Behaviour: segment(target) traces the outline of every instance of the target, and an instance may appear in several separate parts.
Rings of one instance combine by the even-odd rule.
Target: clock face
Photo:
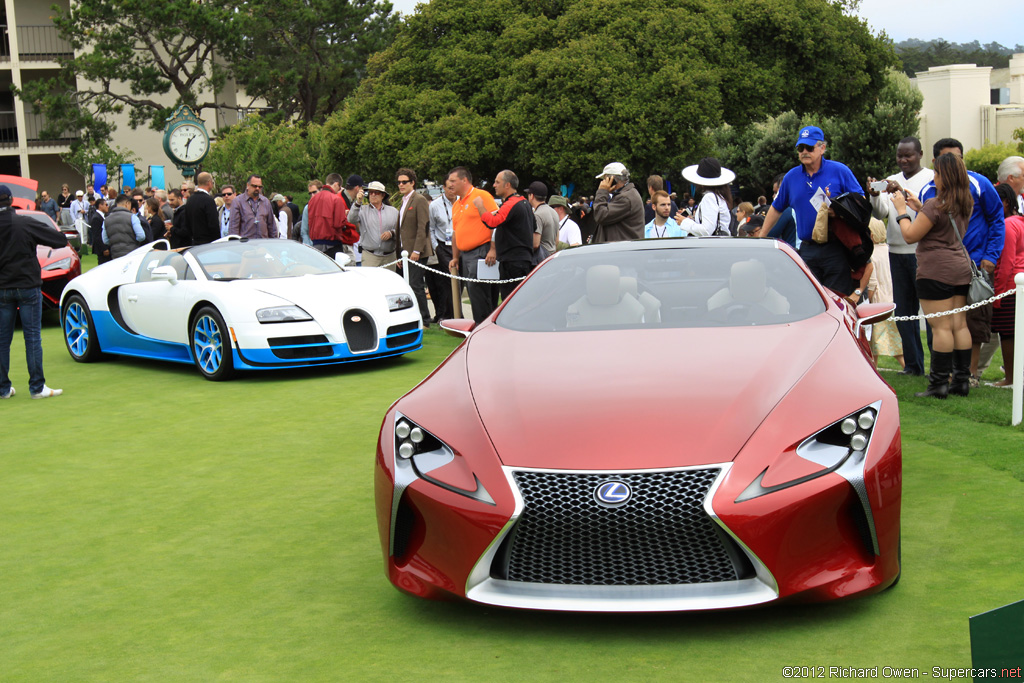
[[[168,143],[171,153],[179,160],[183,162],[196,162],[206,154],[208,146],[207,136],[201,128],[193,124],[184,124],[177,127],[172,131]]]

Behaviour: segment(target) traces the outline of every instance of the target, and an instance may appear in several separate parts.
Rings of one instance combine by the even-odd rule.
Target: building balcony
[[[53,62],[62,57],[73,57],[73,50],[69,42],[59,36],[57,29],[53,24],[47,25],[21,25],[16,27],[19,60],[23,62]],[[0,31],[0,62],[9,62],[12,58],[11,42],[9,33],[10,27],[4,26]]]
[[[46,119],[44,115],[32,112],[26,110],[25,117],[25,143],[29,148],[48,147],[65,147],[78,138],[78,133],[73,131],[65,131],[53,138],[43,138],[42,131],[46,126]],[[0,149],[15,149],[19,147],[19,139],[16,114],[12,111],[0,112]]]

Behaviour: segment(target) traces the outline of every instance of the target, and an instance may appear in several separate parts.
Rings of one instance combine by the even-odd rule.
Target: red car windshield
[[[782,324],[804,319],[825,312],[825,301],[803,271],[787,254],[777,249],[753,248],[681,248],[638,248],[630,251],[580,250],[550,259],[513,295],[496,320],[499,326],[522,331],[541,331],[649,328],[723,327]]]

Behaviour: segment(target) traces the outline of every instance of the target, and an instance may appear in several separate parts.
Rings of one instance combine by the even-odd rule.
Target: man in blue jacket
[[[36,399],[57,396],[63,392],[59,389],[46,387],[42,364],[41,319],[42,314],[41,273],[36,251],[37,245],[59,248],[68,245],[67,239],[61,232],[19,215],[12,208],[12,193],[6,185],[0,185],[0,399],[9,399],[16,393],[9,376],[11,343],[13,338],[15,315],[20,314],[24,336],[29,377],[30,397]]]
[[[975,264],[989,275],[990,280],[1004,245],[1005,235],[1005,222],[1001,200],[992,183],[986,177],[968,170],[971,196],[974,201],[974,208],[962,242]],[[970,387],[979,386],[978,367],[981,345],[989,341],[991,335],[990,326],[993,308],[992,304],[968,310],[967,321],[973,342]],[[963,146],[957,139],[943,138],[933,144],[933,162],[944,153],[951,153],[963,159]],[[935,183],[931,181],[920,190],[919,198],[922,203],[936,195]],[[928,342],[931,347],[931,328],[928,326]]]

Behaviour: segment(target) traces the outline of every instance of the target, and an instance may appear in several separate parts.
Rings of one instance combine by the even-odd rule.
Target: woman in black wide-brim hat
[[[732,197],[729,185],[735,178],[735,173],[728,169],[723,168],[718,160],[712,157],[705,157],[699,164],[686,167],[682,172],[684,179],[698,186],[703,192],[703,196],[691,218],[677,214],[677,219],[683,230],[692,235],[708,236],[713,235],[730,235]]]

